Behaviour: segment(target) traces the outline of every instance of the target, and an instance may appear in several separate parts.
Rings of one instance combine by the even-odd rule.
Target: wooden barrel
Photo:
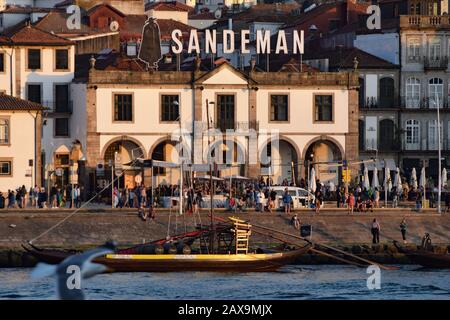
[[[185,254],[191,254],[191,247],[187,245],[184,245],[182,249],[182,253]]]
[[[154,251],[155,254],[164,254],[164,247],[161,245],[156,245]]]

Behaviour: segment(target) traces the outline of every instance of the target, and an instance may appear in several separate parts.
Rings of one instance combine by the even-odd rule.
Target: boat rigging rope
[[[101,190],[98,192],[92,197],[78,208],[67,216],[65,217],[54,225],[46,230],[42,233],[36,237],[28,241],[29,244],[31,244],[59,226],[69,219],[77,213],[96,198],[99,195],[106,190],[111,186],[128,170],[124,169],[120,175],[119,175]],[[133,166],[139,159],[140,158],[136,158],[132,163],[131,166]]]

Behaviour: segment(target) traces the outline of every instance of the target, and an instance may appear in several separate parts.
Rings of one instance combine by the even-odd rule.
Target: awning
[[[389,158],[387,159],[379,159],[375,162],[370,162],[365,164],[367,167],[369,171],[373,171],[376,164],[377,170],[384,169],[384,164],[386,161],[386,166],[392,171],[396,171],[396,169],[397,167],[395,162],[394,159]]]

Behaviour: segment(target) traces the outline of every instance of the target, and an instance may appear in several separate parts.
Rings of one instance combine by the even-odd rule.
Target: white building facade
[[[137,157],[179,163],[181,153],[184,163],[206,164],[212,162],[222,169],[219,175],[238,174],[254,178],[271,175],[275,184],[281,184],[284,180],[296,184],[308,174],[305,165],[314,163],[319,180],[339,183],[339,162],[356,160],[358,156],[358,114],[357,75],[353,73],[319,73],[315,74],[287,73],[240,72],[226,62],[209,72],[153,72],[102,71],[91,69],[88,83],[80,82],[74,84],[75,107],[86,105],[85,119],[76,121],[87,128],[79,130],[87,134],[80,139],[82,153],[86,155],[86,180],[98,187],[111,177],[109,164],[116,160],[116,153],[120,155],[122,165],[128,170],[119,180],[119,187],[133,186],[137,175],[143,176],[144,183],[178,183],[180,171],[167,168],[154,169],[155,180],[151,181],[148,173],[132,166]],[[180,127],[183,134],[183,148],[179,147]],[[95,169],[100,166],[107,169],[99,175]],[[334,163],[334,165],[321,165],[325,163]]]
[[[11,34],[7,34],[0,42],[0,88],[0,92],[43,105],[45,109],[43,113],[42,144],[42,150],[43,167],[48,166],[47,171],[54,171],[56,166],[63,165],[63,175],[67,177],[69,170],[69,164],[66,155],[68,150],[72,148],[72,126],[75,127],[71,118],[73,108],[71,88],[71,84],[74,77],[75,63],[75,47],[73,42],[44,31],[30,25],[26,25]]]

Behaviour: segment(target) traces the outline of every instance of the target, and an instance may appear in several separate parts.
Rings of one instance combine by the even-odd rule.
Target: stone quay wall
[[[302,224],[312,224],[312,241],[336,246],[347,251],[388,263],[406,263],[405,258],[398,254],[392,244],[393,239],[401,241],[400,224],[404,217],[408,223],[407,238],[409,244],[419,244],[425,232],[429,233],[434,244],[444,248],[450,246],[450,214],[437,214],[431,210],[417,212],[407,209],[394,209],[348,215],[345,210],[322,210],[318,215],[306,210],[296,211]],[[101,244],[110,239],[117,241],[120,247],[124,247],[166,237],[169,231],[170,235],[192,230],[194,225],[194,215],[177,216],[176,211],[158,211],[156,221],[143,221],[137,217],[137,211],[108,209],[110,210],[82,210],[68,219],[63,223],[33,243],[39,246],[48,247],[84,249]],[[25,211],[8,210],[0,212],[0,266],[12,266],[33,265],[33,259],[23,254],[22,244],[38,236],[73,212],[69,210]],[[290,217],[282,213],[233,213],[217,212],[216,216],[226,218],[233,215],[257,224],[292,234],[300,234],[290,223]],[[370,228],[372,220],[376,217],[381,226],[380,246],[372,246]],[[253,244],[257,246],[275,245],[277,241],[266,236],[262,236],[254,232],[252,238]],[[304,257],[305,263],[326,262],[331,261],[309,255]],[[210,218],[205,210],[200,216],[202,224],[209,224]],[[198,215],[195,222],[199,222]]]

